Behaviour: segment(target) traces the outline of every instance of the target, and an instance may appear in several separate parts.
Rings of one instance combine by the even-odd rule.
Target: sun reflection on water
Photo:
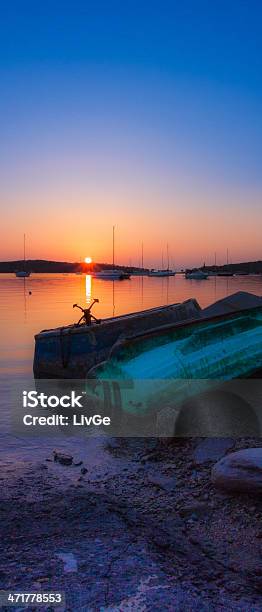
[[[86,282],[86,302],[88,305],[91,301],[92,297],[92,276],[90,275],[86,275],[85,284]]]

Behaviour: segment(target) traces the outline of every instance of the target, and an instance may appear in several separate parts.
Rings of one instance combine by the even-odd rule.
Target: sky
[[[214,262],[215,251],[218,263],[225,263],[227,247],[231,261],[261,260],[262,183],[261,162],[262,125],[262,6],[259,0],[219,0],[154,1],[46,1],[42,3],[4,0],[1,4],[0,35],[0,116],[1,120],[0,165],[1,226],[0,260],[20,259],[23,253],[23,232],[27,233],[27,257],[74,261],[90,256],[97,261],[111,261],[112,224],[116,225],[116,263],[138,265],[141,258],[141,243],[144,242],[144,264],[151,267],[160,265],[168,243],[172,264],[176,268]]]

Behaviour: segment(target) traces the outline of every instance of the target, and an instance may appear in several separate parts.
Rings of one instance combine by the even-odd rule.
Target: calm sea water
[[[67,436],[64,431],[54,431],[51,427],[40,439],[33,431],[17,430],[13,423],[21,418],[22,394],[13,394],[17,382],[19,387],[29,389],[34,388],[32,369],[34,348],[34,335],[41,330],[76,322],[81,313],[71,307],[76,302],[85,307],[94,297],[99,299],[99,304],[95,305],[94,313],[98,318],[108,317],[161,305],[180,302],[191,297],[196,298],[202,307],[239,290],[248,291],[262,296],[262,276],[250,276],[223,278],[212,277],[205,281],[187,280],[181,275],[165,278],[134,277],[128,281],[103,281],[82,275],[45,274],[47,275],[34,274],[27,279],[18,279],[13,275],[1,274],[0,279],[0,339],[1,344],[0,359],[0,454],[2,458],[2,470],[8,470],[24,461],[37,461],[51,455],[53,448],[60,448],[84,460],[96,479],[98,473],[108,470],[108,455],[104,450],[99,439],[90,438],[87,445],[86,432],[77,433],[73,432],[73,436]]]
[[[161,305],[175,303],[193,297],[204,307],[221,298],[240,290],[262,295],[262,276],[210,277],[207,281],[187,280],[181,274],[168,278],[134,277],[125,281],[105,281],[94,279],[90,276],[70,274],[34,274],[26,279],[20,279],[10,274],[0,274],[1,299],[0,304],[0,336],[1,340],[0,371],[4,377],[24,375],[29,375],[32,371],[32,366],[34,347],[34,335],[41,330],[77,322],[81,312],[71,307],[75,302],[85,307],[94,297],[99,299],[99,304],[96,304],[93,311],[98,318],[113,316]]]

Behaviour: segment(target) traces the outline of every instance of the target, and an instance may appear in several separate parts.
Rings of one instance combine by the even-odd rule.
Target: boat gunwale
[[[35,340],[41,339],[48,336],[48,337],[60,335],[62,333],[89,333],[90,331],[111,323],[121,321],[124,319],[129,319],[143,315],[152,314],[156,312],[160,312],[163,310],[170,310],[175,307],[183,306],[193,301],[201,314],[201,309],[196,299],[194,298],[190,298],[182,302],[173,303],[169,305],[164,305],[147,309],[140,311],[136,311],[128,313],[123,314],[116,317],[110,317],[103,319],[99,325],[94,324],[92,325],[79,325],[75,324],[64,326],[60,326],[56,328],[46,329],[40,331],[34,336]],[[192,320],[198,320],[197,318]],[[163,327],[169,324],[165,324]]]
[[[119,349],[124,348],[131,344],[142,339],[147,339],[175,329],[180,329],[186,327],[190,325],[197,325],[202,323],[215,322],[221,320],[230,318],[233,316],[244,314],[253,311],[262,310],[262,304],[259,306],[255,306],[238,310],[234,310],[230,312],[215,315],[211,315],[207,317],[202,317],[184,320],[161,326],[156,327],[133,335],[133,334],[120,339],[113,346],[110,354],[110,358],[114,356],[114,351]]]

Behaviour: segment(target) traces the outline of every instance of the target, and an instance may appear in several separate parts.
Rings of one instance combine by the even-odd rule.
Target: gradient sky
[[[22,257],[23,232],[27,235],[27,257],[75,261],[90,254],[96,261],[110,261],[112,225],[116,224],[116,262],[138,264],[142,239],[144,243],[145,265],[158,266],[167,242],[176,267],[213,262],[216,250],[218,263],[225,263],[227,246],[233,261],[261,259],[262,184],[261,161],[262,126],[262,6],[260,0],[223,0],[153,1],[65,1],[25,2],[7,0],[1,3],[0,48],[1,93],[0,98],[1,133],[0,165],[1,223],[0,260]]]

